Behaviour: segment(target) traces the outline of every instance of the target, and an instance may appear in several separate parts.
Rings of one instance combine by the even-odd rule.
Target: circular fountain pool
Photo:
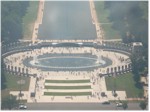
[[[82,71],[86,69],[86,70],[90,70],[95,68],[104,67],[109,65],[113,63],[112,62],[110,59],[104,57],[100,59],[95,56],[88,55],[84,56],[80,55],[81,56],[77,55],[70,56],[68,55],[61,55],[51,56],[43,55],[39,57],[34,60],[34,58],[26,60],[25,63],[26,66],[30,66],[38,68],[44,70],[48,71],[59,70],[59,71],[62,70],[82,70]]]

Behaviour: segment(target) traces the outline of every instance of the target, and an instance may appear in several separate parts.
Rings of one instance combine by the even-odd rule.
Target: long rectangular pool
[[[39,28],[38,35],[38,39],[47,40],[89,40],[87,39],[91,40],[96,39],[96,30],[95,26],[92,22],[92,20],[89,2],[87,1],[45,1],[45,3],[43,17],[42,23]]]

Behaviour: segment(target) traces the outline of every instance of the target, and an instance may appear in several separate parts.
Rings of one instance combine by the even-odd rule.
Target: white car
[[[27,109],[27,106],[22,104],[20,106],[19,104],[19,109]]]
[[[117,103],[117,105],[116,103],[117,107],[122,107],[124,105],[121,103]]]

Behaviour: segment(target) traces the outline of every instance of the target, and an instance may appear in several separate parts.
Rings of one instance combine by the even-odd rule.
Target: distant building
[[[137,55],[142,55],[143,48],[143,44],[140,42],[133,42],[132,45],[132,53],[133,53]]]

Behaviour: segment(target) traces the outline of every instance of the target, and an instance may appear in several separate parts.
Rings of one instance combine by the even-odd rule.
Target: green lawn
[[[140,8],[143,10],[144,14],[143,15],[143,19],[148,20],[148,1],[143,1],[145,2],[141,1],[139,4]]]
[[[45,86],[45,89],[91,89],[91,86]]]
[[[112,28],[112,24],[109,20],[108,18],[109,16],[109,10],[105,9],[104,8],[104,1],[95,1],[94,4],[95,2],[95,7],[97,14],[97,18],[98,16],[99,23],[111,23],[109,24],[101,24],[101,26],[104,32],[104,36],[106,36],[103,38],[108,39],[120,39],[121,37],[118,31]]]
[[[45,83],[89,83],[91,81],[89,80],[45,80]]]
[[[20,79],[20,76],[15,75],[5,74],[6,80],[6,85],[7,89],[15,91],[18,91],[20,88],[20,84],[17,83],[17,80],[18,82],[21,78],[21,80],[25,80],[25,85],[24,83],[21,87],[22,90],[27,91],[29,89],[30,79],[29,77],[23,77],[22,75]]]
[[[32,37],[33,30],[34,26],[34,24],[37,18],[38,8],[39,2],[37,1],[30,1],[29,3],[29,7],[28,7],[26,15],[23,17],[23,38],[26,39],[31,39]]]
[[[82,96],[91,95],[91,92],[44,92],[44,95],[53,96]]]
[[[125,90],[127,94],[127,96],[128,98],[137,97],[141,95],[142,93],[143,95],[143,89],[139,89],[135,87],[135,82],[133,78],[133,74],[132,73],[128,73],[128,74],[121,75],[116,77],[117,78],[113,77],[106,77],[105,80],[106,78],[106,82],[107,90],[108,90],[110,91],[115,89],[118,90]]]
[[[16,75],[12,75],[5,73],[6,83],[6,89],[5,89],[1,91],[2,96],[1,94],[2,98],[4,98],[8,96],[10,91],[19,91],[20,87],[20,85],[16,82],[20,80],[20,77]],[[25,80],[25,85],[24,83],[21,87],[21,90],[26,91],[29,89],[30,79],[29,77],[23,77],[22,75],[21,80]]]

